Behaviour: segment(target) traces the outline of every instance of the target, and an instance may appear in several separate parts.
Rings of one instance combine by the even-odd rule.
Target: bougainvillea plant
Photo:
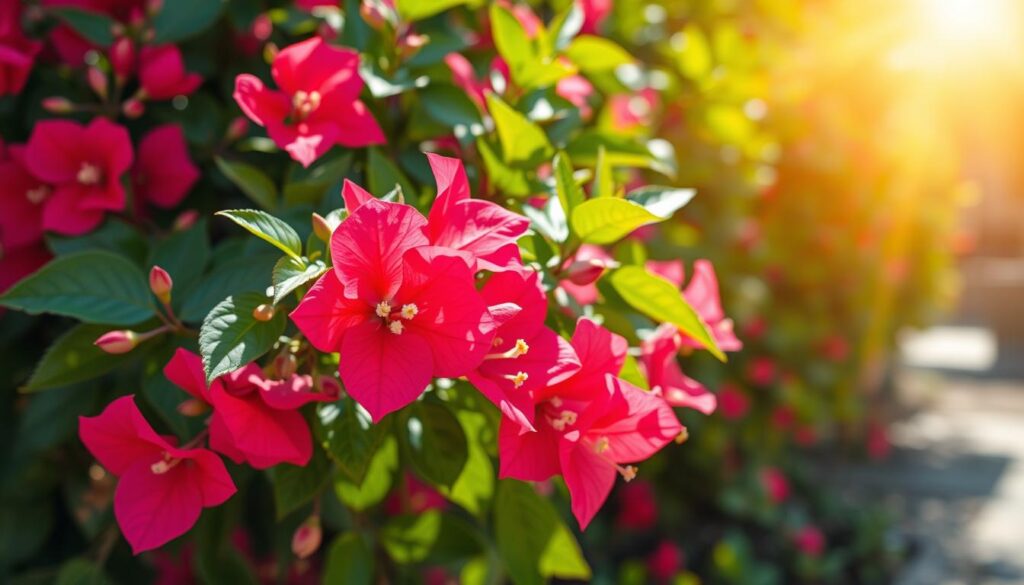
[[[183,565],[209,583],[316,577],[350,584],[446,574],[473,583],[591,577],[577,538],[607,501],[618,477],[629,483],[656,452],[688,438],[679,411],[714,412],[715,395],[680,370],[679,354],[705,350],[719,358],[741,346],[721,308],[714,272],[706,261],[694,264],[689,284],[681,261],[647,262],[648,227],[665,222],[694,198],[693,190],[649,184],[672,179],[678,164],[670,146],[632,131],[642,120],[623,111],[623,96],[653,92],[643,64],[599,32],[611,6],[603,2],[563,2],[537,10],[524,3],[346,1],[342,2],[57,1],[3,3],[4,85],[23,117],[4,121],[2,224],[4,307],[65,325],[21,389],[59,394],[64,387],[83,388],[75,460],[90,471],[74,496],[77,529],[100,543],[90,553],[63,566],[61,574],[109,574],[123,580],[148,567],[168,576]],[[115,564],[123,541],[138,558]]]

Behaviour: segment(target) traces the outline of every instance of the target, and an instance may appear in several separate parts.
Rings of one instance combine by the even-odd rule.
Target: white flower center
[[[102,178],[102,174],[100,168],[92,164],[85,162],[83,162],[76,176],[77,180],[80,184],[90,186],[98,184]]]

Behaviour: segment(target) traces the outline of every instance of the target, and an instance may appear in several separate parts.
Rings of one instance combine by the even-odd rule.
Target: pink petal
[[[495,325],[485,303],[474,287],[473,270],[464,257],[445,255],[443,249],[427,247],[409,251],[404,257],[404,278],[398,301],[402,303],[415,302],[419,311],[415,318],[407,321],[405,327],[428,342],[433,358],[433,374],[440,377],[457,377],[465,375],[477,367],[491,347]]]
[[[598,325],[589,319],[581,318],[578,322],[571,343],[578,357],[581,367],[575,375],[560,384],[543,389],[541,393],[544,397],[554,396],[573,399],[591,399],[602,396],[608,391],[606,378],[608,374],[617,375],[622,368],[629,343],[623,338]]]
[[[441,156],[433,153],[425,153],[437,186],[437,194],[428,216],[430,227],[430,236],[433,241],[437,238],[441,228],[446,224],[445,219],[454,204],[470,199],[469,184],[462,162],[458,159]]]
[[[561,472],[558,455],[560,436],[553,431],[549,425],[538,425],[536,432],[521,433],[521,426],[503,417],[499,428],[498,445],[500,470],[499,477],[519,479],[525,481],[543,481]]]
[[[140,142],[138,149],[138,159],[134,173],[136,193],[152,204],[164,208],[174,207],[182,201],[199,177],[199,171],[191,160],[181,127],[175,124],[164,124],[150,131]]]
[[[257,387],[261,399],[270,407],[276,410],[295,410],[311,402],[327,402],[336,401],[338,397],[315,391],[312,378],[307,375],[294,375],[284,380],[270,380],[260,377],[250,378],[250,383]]]
[[[37,193],[46,193],[50,188],[34,177],[19,163],[12,160],[0,162],[0,185],[5,186],[0,191],[0,207],[3,211],[0,215],[0,243],[9,255],[10,248],[28,245],[41,241],[43,233],[42,228],[42,204],[31,199]]]
[[[44,203],[42,225],[45,230],[73,236],[81,235],[89,232],[99,226],[103,219],[104,213],[102,209],[90,209],[82,207],[83,192],[89,191],[76,183],[57,188]]]
[[[211,389],[212,405],[232,438],[234,446],[242,453],[249,464],[258,469],[263,469],[282,463],[304,466],[312,455],[312,438],[306,421],[299,412],[274,410],[268,406],[258,397],[251,394],[244,397],[237,397],[218,387]]]
[[[487,260],[504,247],[517,241],[529,229],[529,222],[525,217],[509,211],[494,203],[481,200],[465,200],[451,205],[444,215],[439,218],[440,225],[432,223],[430,227],[433,244],[470,252],[479,258]]]
[[[318,35],[307,40],[293,44],[281,50],[274,59],[271,69],[272,76],[280,88],[291,95],[301,91],[319,91],[325,101],[331,99],[349,102],[357,98],[364,84],[358,74],[359,55],[356,51],[328,45]]]
[[[235,88],[233,96],[245,115],[258,124],[264,126],[271,120],[281,123],[287,117],[291,109],[291,104],[288,96],[281,92],[268,89],[260,79],[252,75],[243,74],[236,77]]]
[[[386,144],[387,140],[381,128],[373,115],[363,102],[357,100],[341,108],[336,108],[336,112],[331,115],[336,128],[335,140],[339,145],[350,148],[358,148],[366,146]]]
[[[611,401],[603,416],[588,431],[588,437],[605,437],[608,441],[608,449],[602,455],[617,463],[629,463],[638,462],[648,458],[677,437],[683,429],[671,408],[662,398],[617,378],[609,376],[613,392]]]
[[[104,162],[104,170],[108,183],[108,190],[115,188],[120,189],[119,177],[130,169],[134,153],[130,137],[126,128],[114,123],[103,117],[96,117],[85,129],[84,141],[79,147],[87,153],[84,158],[91,158],[96,156],[95,151],[99,151],[99,156]],[[114,209],[123,208],[123,194],[121,206]]]
[[[664,261],[648,260],[644,265],[650,271],[670,281],[678,287],[681,287],[685,279],[685,269],[681,260],[670,260]]]
[[[74,181],[81,167],[81,160],[78,146],[86,142],[86,133],[84,128],[76,123],[66,120],[44,120],[35,124],[25,152],[25,161],[31,173],[46,182],[57,184]]]
[[[319,278],[306,294],[290,316],[297,326],[316,348],[324,352],[336,352],[340,350],[343,337],[348,329],[366,321],[372,314],[372,307],[363,301],[345,297],[345,292],[334,271],[329,271]]]
[[[178,95],[187,95],[193,92],[202,82],[202,78],[194,73],[187,73],[181,53],[177,46],[170,44],[158,46],[146,46],[140,52],[140,67],[139,76],[140,84],[150,98],[156,100],[163,100],[170,99]]]
[[[134,401],[134,396],[129,395],[116,399],[105,408],[102,413],[94,417],[79,417],[79,438],[102,466],[115,475],[121,475],[139,460],[147,460],[151,463],[158,459],[162,451],[170,447],[152,428],[138,409]]]
[[[338,136],[338,129],[336,125],[331,123],[321,123],[315,124],[305,123],[294,126],[285,125],[274,120],[269,120],[266,125],[269,136],[276,144],[284,149],[295,160],[307,168],[330,149],[335,143]]]
[[[710,323],[717,322],[725,317],[720,301],[717,279],[712,264],[705,260],[697,260],[694,264],[694,274],[683,293],[687,300],[700,315],[703,320]]]
[[[466,94],[478,107],[482,111],[486,112],[487,109],[484,90],[485,84],[478,82],[475,72],[471,63],[462,55],[458,53],[451,53],[446,56],[444,60],[451,72],[454,85],[463,90]]]
[[[120,479],[114,498],[114,513],[123,534],[131,546],[134,554],[157,548],[186,533],[199,518],[203,504],[203,491],[189,467],[189,462],[182,462],[162,474],[154,474],[151,467],[157,458],[140,460],[128,469]]]
[[[350,214],[367,201],[374,199],[373,195],[352,181],[345,179],[343,183],[341,194],[344,202],[345,208]]]
[[[577,443],[566,440],[559,445],[559,457],[562,473],[571,498],[571,509],[579,524],[581,531],[585,529],[607,499],[614,484],[617,473],[614,464],[595,452],[592,445],[581,442]]]
[[[380,301],[393,299],[402,283],[403,274],[402,267],[404,254],[410,249],[428,244],[425,232],[426,220],[415,208],[402,204],[371,200],[366,202],[341,223],[332,235],[331,248],[335,272],[349,294],[355,295],[374,306]]]
[[[539,272],[524,268],[519,270],[510,270],[492,274],[479,293],[486,303],[493,306],[502,303],[512,303],[520,308],[514,320],[502,325],[497,336],[514,342],[516,338],[529,338],[542,327],[547,313],[547,298],[540,282]]]
[[[532,397],[527,391],[514,388],[512,383],[497,376],[486,376],[478,372],[470,372],[467,377],[470,383],[475,387],[492,403],[498,407],[503,416],[520,427],[521,431],[536,431],[533,422],[534,405]]]
[[[374,422],[378,422],[387,414],[403,407],[414,401],[430,383],[432,364],[429,358],[431,347],[426,339],[409,330],[397,335],[391,332],[378,320],[365,322],[351,329],[345,337],[342,344],[339,372],[348,394],[370,413]]]
[[[194,474],[201,491],[202,502],[204,507],[213,507],[222,504],[238,491],[222,460],[214,453],[205,449],[195,449],[185,452],[190,455],[191,460],[195,465]],[[179,451],[175,456],[182,456]]]
[[[206,383],[201,357],[183,348],[178,348],[168,363],[164,366],[163,371],[166,378],[180,388],[195,398],[209,403],[209,389]]]

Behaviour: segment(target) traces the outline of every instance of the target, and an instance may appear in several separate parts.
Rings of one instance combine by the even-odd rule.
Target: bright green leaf
[[[227,210],[221,211],[216,214],[230,219],[254,235],[273,245],[293,258],[297,260],[301,259],[302,245],[300,237],[293,228],[283,221],[263,211],[247,209],[241,210]]]
[[[673,283],[638,266],[625,266],[614,271],[610,277],[611,284],[623,299],[633,308],[659,322],[673,323],[684,334],[699,342],[720,360],[726,361],[725,355],[718,347],[705,324]]]
[[[568,57],[581,71],[587,74],[598,74],[613,70],[619,66],[633,63],[634,59],[627,51],[613,41],[600,37],[589,35],[583,35],[574,39],[566,51]]]
[[[327,270],[327,266],[321,259],[309,263],[306,258],[296,259],[289,257],[282,257],[273,269],[272,280],[274,288],[274,304],[278,303],[289,294],[301,286],[317,278]]]
[[[494,440],[493,430],[486,415],[478,411],[462,409],[455,413],[465,433],[468,447],[468,458],[459,477],[451,487],[439,486],[439,490],[450,500],[458,504],[475,515],[481,516],[493,495],[495,480],[493,466],[485,445]]]
[[[552,157],[554,150],[543,130],[520,113],[509,106],[494,94],[487,94],[487,100],[488,106],[495,123],[505,162],[511,164],[522,164],[535,165]]]
[[[397,440],[389,434],[374,454],[362,483],[358,486],[344,477],[338,477],[334,485],[335,491],[339,499],[347,506],[357,511],[363,511],[381,502],[390,491],[399,464]]]
[[[629,234],[637,228],[646,225],[663,221],[665,218],[654,215],[642,206],[627,200],[614,198],[602,198],[587,200],[575,208],[571,216],[571,223],[573,230],[583,243],[610,244]]]
[[[199,344],[208,381],[235,370],[261,356],[272,348],[283,331],[286,323],[285,311],[277,310],[269,321],[257,320],[252,313],[258,306],[268,303],[269,299],[261,293],[244,293],[239,295],[230,296],[213,308],[204,320],[200,331]]]
[[[88,251],[57,258],[32,275],[22,280],[0,297],[0,305],[34,314],[51,313],[73,317],[89,323],[102,323],[112,325],[132,325],[152,317],[155,310],[146,278],[138,267],[122,256],[100,251]]]
[[[566,216],[570,217],[574,209],[585,201],[585,194],[575,179],[572,164],[567,154],[560,152],[555,155],[553,163],[553,171],[555,178],[557,195]]]
[[[404,20],[411,21],[415,21],[424,19],[454,7],[467,3],[467,0],[396,0],[396,7],[399,14]]]
[[[694,81],[699,81],[703,79],[710,73],[712,65],[712,58],[710,46],[706,37],[696,24],[691,23],[684,27],[683,30],[673,35],[669,43],[676,56],[676,64],[681,74]]]

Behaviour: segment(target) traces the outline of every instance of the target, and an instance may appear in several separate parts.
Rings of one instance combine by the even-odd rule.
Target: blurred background
[[[701,192],[683,223],[662,236],[664,257],[711,257],[719,273],[726,307],[746,345],[726,367],[696,359],[686,372],[701,380],[718,379],[719,411],[712,417],[687,419],[693,448],[678,450],[652,483],[662,514],[677,515],[683,546],[662,545],[635,566],[634,582],[643,582],[679,561],[692,570],[690,583],[854,582],[915,584],[1024,583],[1024,215],[1022,142],[1024,83],[1024,2],[1013,0],[763,0],[616,4],[613,35],[670,71],[660,102],[634,104],[660,121],[658,134],[673,142],[681,160],[682,182]],[[619,525],[640,513],[643,489],[632,485],[621,491]],[[709,507],[672,509],[673,494]]]

